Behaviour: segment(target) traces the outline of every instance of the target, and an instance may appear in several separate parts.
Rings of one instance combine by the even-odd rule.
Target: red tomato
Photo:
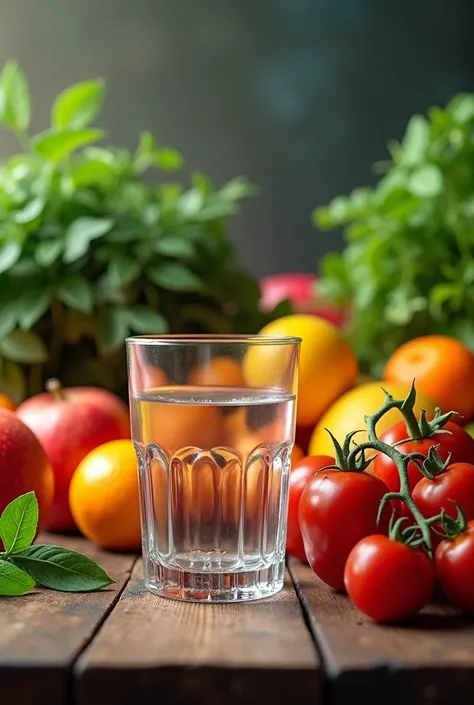
[[[377,478],[365,472],[352,472],[336,470],[330,470],[314,475],[308,482],[301,497],[299,508],[299,519],[306,556],[311,567],[321,579],[336,590],[344,590],[344,568],[347,557],[357,542],[364,537],[377,532],[387,533],[391,510],[389,506],[385,507],[379,527],[376,521],[380,503],[387,490],[386,485]]]
[[[443,461],[446,461],[450,453],[452,463],[465,462],[474,462],[474,440],[464,429],[449,420],[442,429],[451,433],[436,433],[429,437],[419,440],[409,440],[405,443],[399,442],[408,438],[409,434],[404,419],[381,434],[380,438],[383,442],[396,447],[398,451],[405,454],[417,452],[427,456],[430,448],[434,446],[439,446],[438,451]],[[380,452],[374,459],[372,473],[384,481],[391,491],[397,492],[400,488],[399,476],[396,466],[392,460]],[[420,480],[422,476],[418,468],[414,463],[410,462],[408,468],[409,484],[412,491]]]
[[[335,461],[332,457],[324,455],[306,456],[298,461],[292,469],[289,481],[289,494],[288,517],[286,548],[289,553],[297,557],[303,562],[307,562],[299,523],[298,514],[299,505],[302,493],[309,479],[319,470],[330,465],[334,465]]]
[[[440,513],[442,509],[453,518],[457,518],[457,510],[455,503],[459,504],[467,520],[474,519],[474,465],[466,463],[455,463],[449,465],[446,471],[431,479],[425,477],[420,480],[413,491],[412,495],[416,504],[424,516],[428,518]]]
[[[474,614],[474,521],[469,521],[466,530],[453,540],[445,539],[440,543],[435,552],[435,565],[438,581],[449,600],[456,606],[467,613]]]
[[[435,585],[435,572],[433,564],[426,553],[420,549],[414,549],[380,534],[367,537],[359,542],[351,552],[347,560],[344,577],[347,593],[360,611],[378,622],[394,622],[406,619],[417,613],[429,600]]]

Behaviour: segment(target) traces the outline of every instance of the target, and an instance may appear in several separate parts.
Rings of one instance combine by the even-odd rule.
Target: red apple
[[[128,408],[118,397],[103,389],[89,387],[63,388],[57,380],[50,380],[47,384],[47,392],[35,396],[22,403],[17,410],[17,415],[35,434],[44,448],[53,468],[55,480],[55,493],[48,528],[55,531],[72,530],[75,526],[70,510],[68,497],[70,481],[75,470],[81,461],[90,451],[107,442],[130,437],[130,425]]]
[[[53,498],[54,486],[54,475],[49,461],[39,441],[28,427],[13,413],[13,412],[0,408],[0,514],[7,505],[19,496],[31,491],[35,492],[39,506],[39,527],[45,525],[50,511]]]
[[[268,276],[260,281],[261,293],[260,308],[264,311],[271,311],[277,304],[286,299],[290,300],[295,311],[299,313],[308,313],[322,317],[340,327],[344,321],[344,315],[342,311],[324,301],[320,301],[315,293],[316,275],[305,273],[288,273]]]

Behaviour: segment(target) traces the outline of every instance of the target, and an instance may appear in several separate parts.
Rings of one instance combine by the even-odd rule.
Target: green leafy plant
[[[255,280],[236,265],[236,257],[226,233],[228,218],[237,212],[239,200],[256,192],[244,177],[236,178],[217,190],[203,173],[192,174],[189,188],[172,181],[153,182],[144,175],[149,169],[170,173],[182,168],[183,158],[175,149],[158,144],[150,133],[142,132],[136,152],[98,145],[105,135],[102,129],[90,126],[100,112],[104,96],[103,80],[84,81],[62,91],[52,106],[50,127],[38,134],[30,135],[30,94],[26,79],[16,62],[8,62],[0,76],[0,124],[11,131],[23,149],[0,165],[0,390],[17,399],[38,390],[47,376],[60,376],[65,383],[92,383],[121,391],[125,390],[124,338],[131,333],[200,332],[254,332],[267,321],[258,310],[259,289]]]
[[[367,369],[379,373],[385,361],[395,348],[410,338],[433,333],[450,334],[474,348],[474,94],[460,94],[443,109],[433,106],[426,116],[416,115],[411,118],[402,142],[389,142],[390,161],[375,166],[383,175],[375,188],[358,188],[347,197],[339,196],[326,207],[318,208],[314,214],[314,222],[321,230],[343,226],[347,245],[342,253],[331,253],[322,261],[320,292],[330,300],[350,307],[352,312],[349,333],[360,359]]]
[[[0,519],[0,537],[3,543],[4,552],[0,553],[0,595],[5,596],[21,595],[29,591],[37,584],[56,590],[70,592],[79,592],[94,591],[106,587],[114,582],[101,567],[81,553],[53,545],[31,545],[35,537],[38,523],[38,503],[34,492],[29,492],[17,498],[6,507]]]

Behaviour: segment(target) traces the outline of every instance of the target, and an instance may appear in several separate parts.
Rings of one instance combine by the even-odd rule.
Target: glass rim
[[[161,335],[157,334],[155,335],[146,335],[130,336],[125,339],[125,344],[144,345],[180,345],[209,344],[213,345],[224,344],[274,345],[293,345],[302,343],[302,338],[297,336],[260,335],[218,334],[171,334]]]

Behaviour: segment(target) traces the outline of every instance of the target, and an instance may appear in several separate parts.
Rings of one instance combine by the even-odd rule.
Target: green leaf
[[[195,216],[201,209],[204,203],[204,198],[202,192],[196,189],[191,189],[181,195],[178,201],[178,208],[182,216],[189,217]]]
[[[226,218],[235,214],[238,212],[238,208],[233,202],[227,201],[220,201],[216,199],[214,200],[210,200],[197,212],[192,217],[196,222],[203,223]],[[186,213],[187,218],[191,216],[191,213]]]
[[[18,319],[17,312],[17,301],[9,301],[0,305],[0,339],[8,335],[16,327]]]
[[[441,191],[443,187],[443,176],[441,170],[437,167],[433,165],[425,165],[415,170],[409,177],[407,185],[408,190],[414,195],[422,197],[433,197],[438,195]]]
[[[129,330],[126,319],[120,307],[103,309],[99,313],[97,339],[100,350],[104,355],[108,355],[123,346],[125,338],[128,336]]]
[[[70,174],[75,187],[80,188],[96,185],[101,185],[108,186],[114,177],[114,172],[111,166],[102,161],[90,159],[82,162],[73,168]]]
[[[35,363],[44,362],[48,359],[48,354],[45,346],[41,338],[31,331],[14,330],[7,337],[0,341],[0,354],[9,360],[21,363]]]
[[[474,94],[460,94],[453,99],[450,104],[448,109],[455,123],[462,125],[474,120]]]
[[[65,263],[70,263],[75,261],[87,253],[91,241],[101,237],[112,229],[114,222],[111,218],[104,218],[82,217],[74,221],[67,229],[65,235],[65,247],[63,258]]]
[[[37,154],[56,164],[76,150],[86,145],[91,144],[101,139],[104,135],[103,131],[98,129],[83,129],[65,128],[61,130],[52,129],[42,132],[35,136],[32,141],[32,147]]]
[[[8,270],[16,263],[19,258],[21,254],[21,246],[18,242],[14,241],[7,241],[0,246],[0,273]]]
[[[58,259],[62,252],[64,247],[64,242],[60,239],[51,239],[47,240],[41,241],[36,245],[35,254],[35,260],[41,267],[48,268]]]
[[[4,560],[0,560],[0,596],[17,596],[25,594],[35,586],[35,581],[25,572],[11,563]]]
[[[220,197],[226,200],[235,201],[258,194],[259,190],[256,186],[250,183],[246,177],[239,176],[230,181],[218,191]]]
[[[20,210],[16,211],[13,215],[14,221],[18,224],[25,224],[29,223],[33,221],[40,216],[43,211],[45,206],[45,202],[43,197],[37,197],[29,202],[29,203]]]
[[[87,314],[91,312],[93,307],[93,292],[91,284],[83,275],[77,274],[64,279],[59,285],[57,291],[57,296],[63,303],[72,308]]]
[[[37,583],[47,588],[69,592],[87,592],[101,589],[115,583],[102,568],[89,558],[75,551],[52,545],[33,545],[22,552],[10,557],[12,563],[26,572]]]
[[[21,294],[17,303],[17,314],[20,327],[24,330],[29,330],[44,314],[47,311],[51,301],[51,289],[44,287],[41,289],[32,289]]]
[[[160,147],[156,144],[155,139],[151,133],[147,132],[141,132],[139,143],[134,160],[134,168],[139,174],[151,167],[157,167],[165,171],[171,172],[180,169],[183,164],[183,158],[175,149],[168,147]]]
[[[203,284],[197,275],[179,263],[170,262],[148,267],[146,273],[149,279],[156,285],[168,290],[177,291],[198,291],[203,289]]]
[[[25,76],[18,64],[14,61],[9,61],[5,66],[0,76],[0,123],[16,132],[23,132],[28,128],[30,120],[30,96],[28,84]]]
[[[0,521],[0,537],[3,543],[5,550],[9,553],[17,553],[29,547],[35,538],[39,515],[38,502],[35,493],[32,491],[20,496],[8,504],[1,516]]]
[[[12,399],[18,404],[26,398],[26,377],[21,367],[15,363],[4,359],[2,362],[0,372],[0,391]]]
[[[415,115],[410,119],[402,144],[402,150],[401,159],[402,163],[408,166],[413,166],[418,164],[423,158],[426,152],[429,142],[429,126],[426,118],[420,115]]]
[[[141,264],[136,260],[124,255],[117,255],[110,261],[107,272],[110,283],[114,288],[120,288],[125,286],[137,279],[141,271]]]
[[[169,147],[158,147],[155,156],[155,165],[157,166],[166,172],[173,172],[179,170],[183,165],[184,161],[182,156],[176,149]]]
[[[180,258],[192,258],[195,254],[195,247],[191,241],[177,236],[173,236],[163,236],[157,240],[154,246],[155,251],[160,254],[166,256]]]
[[[105,87],[103,79],[97,79],[77,83],[63,91],[56,99],[53,105],[51,120],[52,126],[62,128],[66,127],[77,128],[83,128],[92,123],[99,113],[102,107]]]
[[[127,307],[122,309],[125,320],[132,331],[145,334],[159,334],[166,333],[168,329],[168,324],[164,316],[157,311],[151,309],[145,306],[140,305]]]

